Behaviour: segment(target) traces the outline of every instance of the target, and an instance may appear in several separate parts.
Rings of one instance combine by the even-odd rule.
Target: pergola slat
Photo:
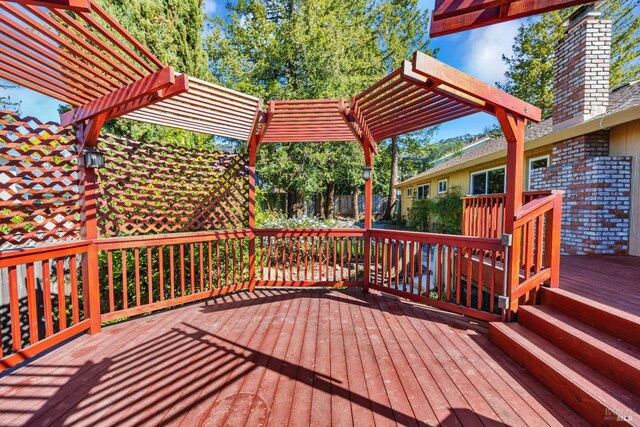
[[[561,9],[591,3],[595,0],[436,0],[435,6],[432,17],[430,33],[431,37],[435,37],[473,29],[503,22],[522,18]]]

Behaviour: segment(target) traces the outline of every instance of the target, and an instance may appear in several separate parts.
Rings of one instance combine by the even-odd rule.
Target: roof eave
[[[548,134],[541,137],[526,141],[525,146],[526,150],[533,149],[597,131],[607,129],[636,120],[640,119],[640,105],[636,105],[626,109],[609,114],[563,129]],[[483,163],[504,157],[506,157],[506,149],[503,149],[459,164],[455,164],[449,167],[432,172],[426,171],[422,174],[414,176],[395,185],[394,188],[400,188],[418,182],[433,178]]]

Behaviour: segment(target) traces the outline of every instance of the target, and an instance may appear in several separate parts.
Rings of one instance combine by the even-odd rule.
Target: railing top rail
[[[66,242],[27,248],[21,248],[9,249],[0,251],[0,268],[3,268],[25,263],[36,262],[56,258],[64,257],[84,252],[93,243],[88,240]]]
[[[481,249],[493,251],[501,251],[503,247],[500,239],[477,237],[442,234],[415,232],[396,230],[375,230],[370,230],[370,236],[373,238],[385,238],[401,240],[409,240],[421,243],[447,245],[457,247],[464,247],[474,249]]]
[[[495,198],[504,198],[506,195],[506,193],[494,193],[496,194],[473,195],[469,195],[461,197],[462,200],[469,199]],[[552,194],[553,190],[538,190],[536,191],[528,191],[522,192],[522,196],[544,196]]]
[[[250,229],[239,229],[237,230],[226,230],[178,233],[149,235],[118,237],[99,239],[94,241],[97,245],[99,250],[105,250],[138,247],[156,246],[165,245],[174,245],[188,243],[212,241],[233,238],[247,238],[254,237]]]
[[[358,228],[332,228],[330,229],[254,229],[254,233],[256,236],[267,237],[360,237],[364,236],[365,230]]]
[[[552,193],[544,197],[536,199],[524,205],[520,211],[515,216],[515,228],[543,214],[552,209],[556,200],[557,199],[562,197],[562,192],[552,192]]]

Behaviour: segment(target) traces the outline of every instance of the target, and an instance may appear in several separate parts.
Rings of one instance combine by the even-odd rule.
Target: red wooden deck
[[[626,256],[563,256],[561,260],[560,277],[560,288],[591,300],[640,317],[640,257]]]
[[[356,289],[347,291],[305,290],[265,290],[231,295],[106,327],[101,334],[82,336],[0,378],[0,425],[156,425],[161,424],[206,425],[438,425],[579,425],[584,423],[552,394],[487,340],[485,325],[373,292],[367,295]]]

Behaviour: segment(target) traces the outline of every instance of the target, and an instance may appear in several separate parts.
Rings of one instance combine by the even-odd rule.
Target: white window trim
[[[406,197],[412,197],[413,193],[413,191],[412,187],[408,187],[406,190]]]
[[[528,168],[528,174],[527,189],[530,190],[531,184],[531,174],[533,169],[532,168],[532,163],[539,160],[546,159],[547,161],[547,167],[551,166],[551,162],[550,155],[548,154],[546,155],[540,156],[532,158],[529,159]]]
[[[469,189],[470,195],[484,195],[488,194],[488,187],[489,181],[487,178],[485,185],[485,192],[482,194],[473,194],[473,177],[476,175],[485,174],[491,171],[501,169],[505,169],[504,182],[504,187],[506,190],[506,176],[507,178],[506,169],[506,164],[501,166],[495,167],[482,170],[474,172],[470,174],[470,184]]]
[[[431,187],[430,183],[425,183],[427,184],[418,185],[416,188],[416,190],[415,195],[416,193],[415,199],[418,200],[422,200],[429,199],[430,197],[430,187]],[[426,197],[424,197],[421,199],[418,197],[419,193],[419,189],[422,187],[427,187],[428,189]],[[424,196],[424,192],[423,190],[423,194]]]
[[[443,194],[447,192],[448,188],[448,179],[449,178],[445,179],[438,180],[437,185],[437,190],[438,194]],[[445,182],[446,184],[446,188],[444,191],[440,191],[440,184],[441,182]]]

